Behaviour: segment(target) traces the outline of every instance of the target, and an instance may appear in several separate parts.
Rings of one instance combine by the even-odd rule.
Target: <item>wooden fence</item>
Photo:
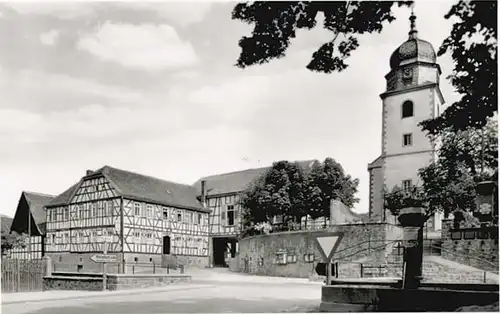
[[[44,260],[40,259],[26,260],[6,258],[2,258],[1,265],[1,293],[20,292],[42,291],[43,287],[43,278],[45,275],[46,268]]]

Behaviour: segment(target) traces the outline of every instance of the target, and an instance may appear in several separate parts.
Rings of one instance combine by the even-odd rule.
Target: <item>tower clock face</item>
[[[403,79],[406,81],[411,81],[411,80],[413,76],[413,69],[411,68],[405,68],[403,71]]]

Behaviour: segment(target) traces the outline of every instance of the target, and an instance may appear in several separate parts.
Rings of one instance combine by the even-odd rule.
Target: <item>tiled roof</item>
[[[223,194],[236,193],[244,191],[252,181],[265,173],[265,172],[272,167],[265,167],[261,168],[250,169],[234,172],[209,176],[200,179],[192,185],[196,187],[198,194],[201,194],[201,181],[206,181],[207,195],[211,196]],[[307,161],[297,161],[305,171],[310,169],[314,161],[315,160],[309,160]]]
[[[59,206],[63,205],[68,204],[72,196],[79,186],[81,182],[78,182],[73,185],[65,191],[57,196],[46,206],[49,207]]]
[[[109,166],[105,166],[95,171],[91,175],[101,174],[105,176],[111,185],[115,187],[119,195],[129,199],[160,204],[160,205],[177,207],[194,209],[199,211],[208,212],[209,210],[203,208],[197,197],[196,189],[192,186],[168,181],[153,177],[115,168]],[[81,183],[77,183],[56,198],[50,205],[51,206],[67,204],[76,190]]]
[[[35,221],[38,226],[41,224],[46,222],[46,216],[44,208],[47,205],[53,200],[55,196],[51,195],[44,194],[32,192],[28,192],[24,191],[23,193],[28,203],[31,212]]]

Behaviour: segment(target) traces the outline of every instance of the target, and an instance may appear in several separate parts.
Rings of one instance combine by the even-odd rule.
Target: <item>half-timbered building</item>
[[[120,262],[113,271],[123,272],[126,268],[126,264],[141,263],[162,263],[162,259],[169,255],[173,255],[184,264],[207,266],[209,258],[208,242],[208,210],[204,208],[194,187],[110,167],[106,166],[95,171],[89,171],[75,184],[52,200],[46,207],[47,223],[47,233],[46,248],[47,254],[52,256],[56,267],[63,268],[76,267],[79,272],[100,266],[88,261],[90,256],[103,250],[105,242],[108,252],[117,255]]]
[[[46,231],[46,217],[44,207],[56,196],[32,192],[27,192],[23,191],[19,200],[15,214],[10,227],[10,232],[14,232],[26,235],[26,242],[24,246],[13,248],[8,254],[9,258],[22,259],[39,259],[44,255],[45,251],[44,242]]]
[[[210,211],[210,228],[209,228],[211,240],[211,265],[216,266],[220,266],[227,265],[225,261],[227,256],[235,257],[238,249],[237,240],[241,230],[242,224],[241,215],[242,209],[239,203],[239,199],[242,192],[257,178],[265,174],[271,167],[261,167],[263,168],[250,169],[234,172],[209,176],[200,179],[194,184],[201,198],[205,199],[206,205]],[[298,161],[304,170],[309,170],[314,161]],[[280,222],[278,217],[275,222]]]

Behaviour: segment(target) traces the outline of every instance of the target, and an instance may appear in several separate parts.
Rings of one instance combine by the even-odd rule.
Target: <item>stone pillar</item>
[[[423,247],[423,226],[425,222],[425,214],[423,208],[415,207],[401,209],[398,219],[403,228],[403,246],[405,247],[403,259],[405,263],[405,269],[403,281],[403,289],[417,289],[422,279]]]
[[[209,259],[209,263],[208,267],[211,268],[213,268],[214,258],[214,246],[213,241],[215,240],[211,237],[209,237],[209,245],[208,249]]]
[[[48,256],[44,256],[43,259],[45,263],[45,268],[46,266],[45,272],[46,276],[51,276],[53,271],[53,267],[51,258]]]

